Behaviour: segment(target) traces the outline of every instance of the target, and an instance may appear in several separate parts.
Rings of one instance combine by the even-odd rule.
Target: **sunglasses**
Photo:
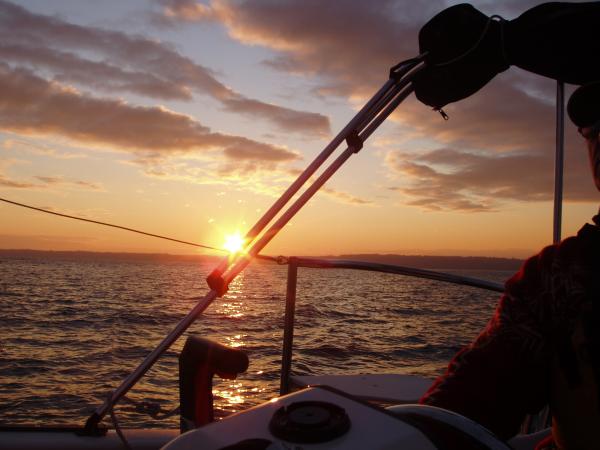
[[[586,140],[590,140],[597,139],[600,133],[600,120],[593,124],[588,127],[580,127],[579,126],[578,131]]]

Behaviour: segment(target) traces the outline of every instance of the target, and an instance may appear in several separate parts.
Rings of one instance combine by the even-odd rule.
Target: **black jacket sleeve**
[[[553,2],[539,5],[525,12],[516,19],[509,21],[488,17],[470,5],[464,4],[455,5],[439,13],[423,26],[419,34],[420,53],[426,53],[427,68],[420,73],[415,81],[415,92],[418,99],[429,106],[440,108],[449,103],[461,100],[473,94],[483,87],[496,75],[513,65],[534,73],[568,83],[583,84],[600,80],[600,64],[597,59],[600,54],[600,38],[597,31],[600,20],[600,2],[573,3]]]

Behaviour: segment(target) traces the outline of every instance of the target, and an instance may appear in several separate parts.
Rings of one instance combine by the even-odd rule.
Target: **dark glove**
[[[493,20],[468,4],[455,5],[441,12],[424,25],[419,34],[420,53],[429,52],[425,60],[428,65],[414,81],[416,97],[423,103],[438,108],[467,97],[478,91],[497,74],[514,65],[531,72],[567,83],[582,84],[600,80],[600,39],[597,32],[600,21],[600,2],[576,3],[551,2],[539,5],[527,11],[513,21]]]
[[[449,103],[463,99],[478,91],[498,73],[508,69],[509,65],[505,58],[502,43],[503,23],[489,18],[469,4],[459,4],[440,12],[424,25],[419,34],[420,53],[428,52],[426,59],[427,66],[418,76],[414,83],[416,96],[422,102],[435,108],[440,108]]]

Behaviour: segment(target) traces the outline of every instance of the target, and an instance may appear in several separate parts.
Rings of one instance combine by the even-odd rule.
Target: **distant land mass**
[[[523,259],[494,257],[472,256],[439,256],[417,255],[379,254],[349,254],[332,257],[329,256],[324,258],[348,259],[411,267],[429,269],[471,269],[494,270],[518,270],[523,263]]]
[[[416,255],[380,254],[344,254],[314,257],[324,259],[332,259],[355,260],[428,269],[471,269],[516,271],[521,265],[524,260],[513,258],[508,258],[473,256],[438,256]],[[124,253],[80,251],[58,251],[15,249],[0,249],[0,258],[14,258],[89,261],[158,262],[183,262],[188,261],[207,262],[220,260],[223,256],[211,255],[188,255],[153,253]]]

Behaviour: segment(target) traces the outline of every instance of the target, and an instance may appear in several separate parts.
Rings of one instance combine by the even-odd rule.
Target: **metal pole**
[[[563,183],[564,155],[564,83],[557,80],[556,101],[556,128],[555,137],[556,141],[555,146],[555,174],[553,224],[553,243],[556,244],[561,241],[562,209]],[[550,414],[549,407],[547,404],[540,412],[532,416],[527,416],[522,428],[527,432],[536,431],[536,427],[541,423],[542,427],[550,426]]]
[[[365,119],[372,109],[379,106],[382,99],[392,90],[396,88],[396,81],[390,78],[369,101],[322,151],[304,171],[287,189],[280,197],[263,215],[247,233],[245,237],[245,241],[246,245],[252,242],[262,231],[268,224],[329,157],[334,151]],[[230,262],[226,256],[214,271],[221,272],[225,271]]]
[[[117,401],[125,395],[156,361],[164,351],[168,349],[195,320],[221,293],[211,285],[210,278],[214,274],[220,279],[223,271],[227,269],[226,285],[241,272],[258,253],[302,207],[354,152],[361,150],[350,145],[345,152],[337,158],[279,219],[250,249],[247,254],[239,254],[233,262],[225,257],[207,279],[212,288],[163,340],[121,384],[111,395],[109,399],[88,418],[85,427],[86,432],[93,434],[99,423]],[[378,92],[344,128],[263,216],[247,234],[249,241],[253,240],[286,204],[343,141],[355,136],[360,129],[371,122],[364,138],[368,137],[374,130],[398,105],[402,100],[412,92],[412,85],[402,91],[411,82],[414,75],[423,68],[422,56],[407,63],[397,72],[401,77],[391,77]],[[379,111],[373,112],[372,108],[383,109],[389,100],[393,100],[393,109],[390,105],[378,116]]]
[[[334,268],[373,271],[384,273],[396,274],[456,284],[470,286],[502,293],[505,289],[503,284],[475,278],[424,269],[394,265],[362,261],[330,259],[307,258],[295,257],[295,265],[299,267],[310,268]]]
[[[259,220],[248,232],[245,237],[248,244],[257,236],[283,207],[341,143],[351,134],[361,130],[406,84],[412,81],[411,77],[404,78],[411,70],[422,62],[426,55],[422,54],[397,66],[394,71],[390,74],[390,78],[379,90],[360,110],[306,169],[278,200]]]
[[[251,243],[308,180],[342,142],[359,133],[389,102],[411,82],[415,74],[423,68],[422,55],[408,63],[397,72],[394,77],[390,78],[371,100],[365,105],[333,140],[259,220],[246,235],[245,240],[247,246]],[[231,261],[225,257],[218,266],[212,271],[207,280],[210,287],[214,289],[218,286],[212,283],[237,262],[236,261]],[[248,259],[246,255],[241,255],[237,261],[243,264],[242,270],[247,264],[242,261]],[[252,257],[259,252],[253,252],[251,247],[247,253]],[[224,285],[226,285],[233,278],[229,278]]]
[[[281,371],[280,378],[280,395],[284,395],[290,392],[290,378],[294,329],[294,321],[297,283],[297,275],[298,267],[296,257],[291,257],[288,261],[288,268],[284,328]]]
[[[553,243],[558,243],[561,239],[562,205],[563,189],[564,153],[564,82],[557,82],[556,105],[556,143],[555,166],[555,179],[554,202],[553,237]]]
[[[325,170],[279,218],[243,256],[234,264],[224,276],[225,285],[227,285],[250,263],[251,259],[263,249],[272,239],[328,180],[358,149],[349,146],[343,153],[328,166]],[[374,131],[414,89],[412,85],[405,88],[380,115],[376,117],[363,133],[359,136],[364,142]]]

